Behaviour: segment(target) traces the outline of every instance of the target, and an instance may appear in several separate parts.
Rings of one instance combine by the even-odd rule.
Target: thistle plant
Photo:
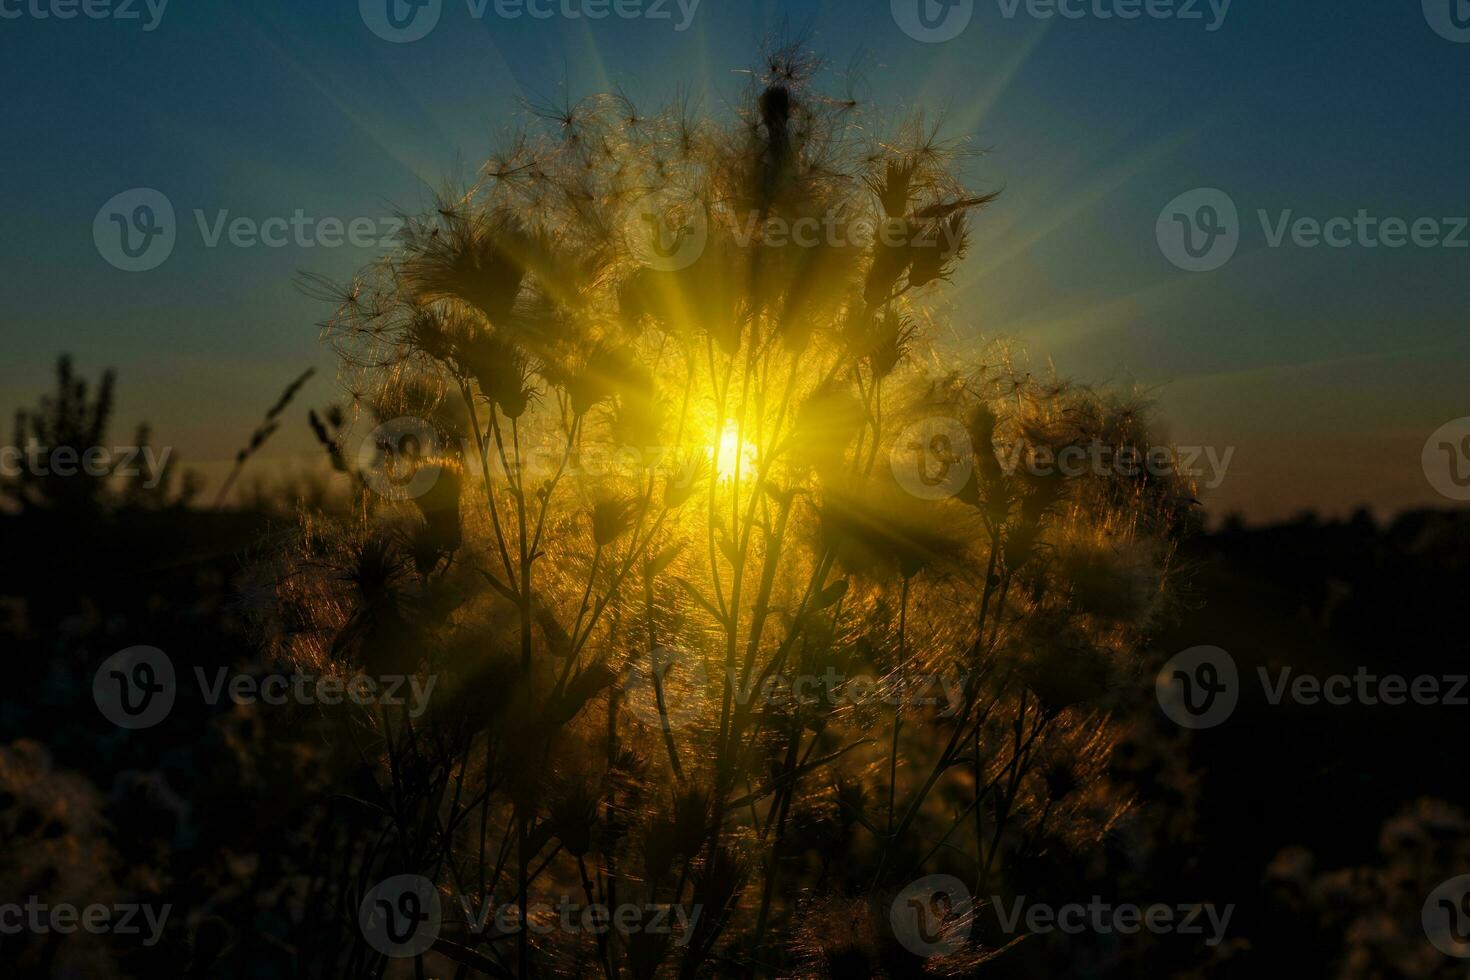
[[[1026,373],[999,347],[964,360],[936,346],[934,308],[994,195],[971,193],[955,176],[957,148],[920,123],[874,140],[855,102],[823,98],[813,83],[819,64],[795,49],[769,56],[736,120],[717,126],[684,104],[647,116],[620,96],[595,97],[552,113],[545,135],[519,138],[465,189],[409,223],[400,250],[338,290],[327,329],[363,427],[379,427],[365,455],[319,424],[318,435],[358,489],[351,517],[308,515],[300,542],[282,561],[276,610],[264,625],[278,655],[318,669],[434,676],[438,686],[425,714],[379,705],[324,715],[346,771],[341,837],[319,855],[330,929],[314,928],[300,950],[304,972],[378,976],[391,964],[360,932],[358,905],[377,881],[409,873],[432,881],[447,912],[433,946],[412,958],[416,975],[875,975],[972,970],[997,952],[979,936],[929,962],[894,938],[887,913],[895,894],[916,876],[946,871],[982,895],[1010,887],[1016,856],[1099,837],[1129,806],[1107,786],[1108,698],[1161,607],[1190,493],[1176,477],[1050,474],[1011,463],[1074,446],[1147,447],[1143,406]],[[537,914],[566,895],[579,904],[696,909],[684,932],[540,929]],[[459,911],[510,908],[514,927],[466,925]],[[950,435],[910,446],[938,418]],[[404,418],[416,426],[411,451],[399,438]]]

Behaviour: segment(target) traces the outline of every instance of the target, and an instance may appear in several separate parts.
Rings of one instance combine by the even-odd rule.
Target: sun
[[[756,447],[741,439],[738,426],[732,421],[726,423],[722,429],[716,449],[715,462],[715,471],[720,481],[727,481],[737,479],[746,480],[752,478],[757,470],[757,454]]]

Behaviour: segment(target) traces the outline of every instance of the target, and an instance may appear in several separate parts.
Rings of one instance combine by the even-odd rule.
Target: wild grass
[[[432,675],[440,679],[426,715],[383,707],[331,714],[345,784],[312,894],[328,923],[299,954],[304,971],[362,977],[389,969],[357,930],[357,904],[374,883],[397,873],[430,877],[443,895],[447,923],[433,951],[412,963],[416,975],[864,976],[970,972],[995,951],[978,940],[929,963],[896,942],[887,921],[893,894],[920,874],[951,872],[983,896],[1013,887],[1025,855],[1095,841],[1130,805],[1107,785],[1108,693],[1167,599],[1173,544],[1192,496],[1180,480],[1147,475],[1038,476],[1002,465],[1014,451],[1149,444],[1143,406],[1028,373],[998,349],[962,365],[935,347],[933,309],[993,196],[969,192],[952,174],[955,150],[918,125],[877,139],[852,100],[827,100],[814,88],[815,62],[793,50],[773,53],[738,118],[719,125],[684,105],[650,116],[612,95],[558,109],[546,135],[519,139],[466,189],[410,223],[401,250],[339,290],[326,334],[343,356],[343,380],[366,427],[410,416],[426,423],[421,456],[377,461],[439,475],[416,497],[377,493],[335,419],[317,433],[357,489],[349,515],[308,514],[301,542],[280,562],[276,608],[263,624],[277,655],[315,669]],[[516,905],[522,915],[567,893],[580,903],[671,903],[702,910],[689,936],[469,931],[457,922],[461,902]],[[921,499],[895,478],[911,452],[897,437],[916,421],[939,417],[960,423],[974,451],[940,461],[972,471],[950,498]],[[696,261],[678,269],[638,260],[644,198],[656,191],[670,227],[707,215],[708,239]],[[953,682],[937,705],[852,697],[860,676],[936,694],[931,677]],[[810,248],[767,240],[769,221],[826,220],[840,232]],[[748,695],[781,677],[842,678],[811,702]],[[865,242],[853,229],[888,220],[896,235]]]

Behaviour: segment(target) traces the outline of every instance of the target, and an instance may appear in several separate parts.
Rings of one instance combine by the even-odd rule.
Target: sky
[[[384,251],[374,234],[397,209],[422,210],[445,180],[467,177],[524,117],[523,99],[555,102],[617,88],[653,108],[686,91],[714,116],[727,117],[767,39],[801,34],[828,63],[822,87],[862,98],[875,128],[920,110],[976,151],[964,175],[977,189],[1004,193],[974,224],[974,245],[946,302],[959,338],[1008,338],[1039,368],[1084,382],[1146,389],[1170,442],[1209,449],[1229,466],[1201,476],[1208,511],[1274,521],[1311,508],[1336,516],[1366,504],[1383,518],[1407,507],[1452,505],[1428,480],[1420,454],[1433,431],[1470,413],[1470,296],[1465,85],[1470,76],[1470,12],[1464,0],[1212,0],[767,0],[390,0],[191,0],[0,0],[0,188],[4,339],[0,410],[28,404],[47,387],[56,355],[71,352],[83,373],[119,372],[117,442],[142,418],[184,463],[216,477],[281,389],[308,365],[320,368],[297,407],[335,401],[334,363],[315,326],[329,311],[294,285],[301,270],[340,280]],[[136,187],[156,190],[174,211],[172,248],[155,268],[133,272],[108,239],[108,213],[137,214]],[[228,223],[242,216],[281,232],[298,211],[303,219],[360,220],[356,243],[289,232],[282,247],[232,243]],[[311,458],[311,437],[297,411],[264,456],[286,466]],[[1394,248],[1391,218],[1419,231]],[[1299,218],[1334,224],[1328,244]]]

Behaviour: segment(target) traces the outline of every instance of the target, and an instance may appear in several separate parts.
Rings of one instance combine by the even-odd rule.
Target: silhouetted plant
[[[105,370],[94,392],[88,382],[75,374],[70,356],[63,355],[57,361],[55,393],[42,397],[36,408],[16,411],[13,448],[24,455],[33,446],[44,461],[38,467],[17,459],[14,474],[0,476],[0,493],[22,509],[74,515],[93,513],[107,506],[152,507],[187,504],[199,491],[197,479],[189,473],[174,487],[176,459],[151,453],[151,427],[140,423],[123,458],[128,461],[127,472],[115,473],[119,459],[107,441],[113,413],[114,372]],[[63,467],[56,466],[58,452],[66,455]]]
[[[383,447],[398,487],[429,476],[416,494],[381,493],[384,472],[359,472],[339,428],[314,421],[317,437],[362,489],[350,518],[313,517],[279,577],[280,608],[265,625],[278,655],[320,669],[414,672],[440,679],[426,715],[375,707],[350,716],[362,822],[333,870],[335,926],[301,954],[312,970],[378,976],[387,964],[357,933],[356,905],[376,880],[409,872],[433,879],[451,910],[500,897],[526,916],[541,895],[577,894],[588,903],[673,903],[702,910],[684,940],[468,931],[448,924],[429,955],[459,975],[898,975],[926,968],[886,930],[891,896],[915,875],[947,870],[981,890],[1010,888],[1008,854],[1100,836],[1129,804],[1107,790],[1104,761],[1116,740],[1105,698],[1164,602],[1173,544],[1192,494],[1174,476],[1042,475],[1006,462],[1073,447],[1147,448],[1142,407],[1021,371],[1001,350],[959,369],[932,347],[930,301],[966,251],[969,218],[995,197],[968,193],[950,171],[956,150],[917,124],[882,142],[866,134],[853,102],[826,100],[810,86],[817,65],[799,50],[772,54],[738,122],[721,128],[683,107],[646,117],[620,97],[598,97],[557,112],[551,136],[518,140],[465,192],[410,223],[402,249],[340,291],[327,327],[366,425],[419,419],[416,453]],[[946,500],[915,496],[894,474],[906,463],[897,434],[936,416],[963,426],[971,446],[942,461],[968,475]],[[954,682],[939,706],[849,704],[861,674],[900,688],[940,675]],[[791,674],[843,679],[813,703],[750,695]],[[967,972],[998,952],[975,943],[928,969]],[[829,230],[809,248],[778,238],[774,221]],[[662,261],[702,228],[705,242],[687,264]],[[639,244],[652,219],[664,251]],[[627,465],[614,473],[594,462],[619,452]],[[888,231],[865,241],[863,222]]]
[[[215,503],[218,507],[226,500],[249,459],[257,453],[279,428],[280,417],[299,391],[315,373],[315,369],[308,369],[292,381],[268,410],[246,445],[237,451],[233,466],[217,494]],[[312,419],[316,420],[313,412]]]

